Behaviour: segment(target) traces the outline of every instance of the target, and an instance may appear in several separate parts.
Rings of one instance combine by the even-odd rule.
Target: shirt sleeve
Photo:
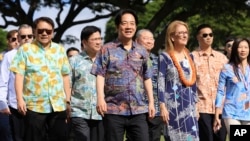
[[[61,58],[60,59],[62,60],[61,69],[61,73],[64,75],[70,74],[70,66],[68,58],[65,51],[64,47],[60,46],[60,52]]]
[[[99,75],[104,76],[106,72],[109,61],[109,55],[107,49],[108,48],[102,48],[97,54],[95,61],[93,64],[91,71],[91,74],[95,75]]]
[[[2,110],[8,108],[8,107],[7,103],[3,101],[0,99],[0,110]]]
[[[24,53],[23,47],[20,47],[17,52],[10,65],[10,69],[9,67],[10,71],[12,71],[13,73],[17,73],[23,75],[24,75],[26,70],[26,59]]]
[[[165,59],[164,58],[163,54],[162,53],[159,57],[158,62],[158,72],[159,70],[158,75],[158,94],[159,102],[165,103],[165,97],[164,99],[165,93],[166,87],[165,89],[166,83],[166,76],[167,64]]]
[[[225,93],[226,83],[227,75],[227,71],[226,64],[221,71],[219,77],[218,87],[217,92],[215,104],[216,107],[220,107],[222,106]]]
[[[7,54],[6,54],[3,59],[2,63],[1,64],[0,83],[0,100],[3,102],[5,102],[4,106],[7,102],[7,90],[10,72],[9,67],[10,66],[8,62]]]

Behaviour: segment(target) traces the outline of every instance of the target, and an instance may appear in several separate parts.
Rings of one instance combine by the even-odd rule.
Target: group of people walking
[[[71,48],[66,51],[61,45],[53,42],[54,26],[53,20],[47,17],[41,17],[35,20],[33,27],[26,25],[21,25],[19,29],[7,36],[8,43],[14,45],[13,49],[4,54],[1,66],[0,85],[0,140],[7,141],[67,141],[73,134],[72,141],[160,141],[162,134],[166,141],[225,141],[227,136],[230,132],[230,124],[250,124],[250,120],[249,63],[249,47],[250,43],[247,38],[239,38],[226,41],[227,56],[220,52],[213,49],[212,45],[214,36],[212,27],[207,24],[202,24],[197,27],[196,36],[199,46],[192,53],[186,48],[189,38],[189,29],[187,23],[177,20],[171,22],[166,29],[165,47],[158,56],[150,52],[154,46],[154,37],[151,31],[147,29],[137,30],[138,18],[135,12],[129,9],[119,11],[114,20],[118,35],[116,39],[103,45],[100,27],[92,26],[87,26],[82,29],[80,37],[81,41],[81,51],[75,48]]]

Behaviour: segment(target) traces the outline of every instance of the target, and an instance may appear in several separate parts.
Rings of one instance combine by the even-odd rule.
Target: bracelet
[[[70,101],[66,101],[66,104],[71,105],[71,102]]]

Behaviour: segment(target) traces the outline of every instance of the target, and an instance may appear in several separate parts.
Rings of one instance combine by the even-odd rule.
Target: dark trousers
[[[9,116],[4,114],[0,113],[0,141],[12,141],[11,130],[9,120]]]
[[[24,116],[23,116],[17,111],[18,110],[11,107],[9,107],[9,108],[11,112],[10,119],[11,131],[12,133],[13,141],[24,141],[24,128],[25,130],[24,123]]]
[[[149,139],[149,141],[160,141],[160,139],[163,132],[164,134],[164,124],[161,117],[159,116],[154,117],[156,118],[151,119],[147,119],[149,131],[148,129]],[[126,141],[134,141],[131,139],[132,138],[128,136],[128,134],[126,134],[126,139],[127,137]]]
[[[156,116],[156,117],[152,119],[148,119],[149,136],[149,141],[160,141],[161,135],[163,128],[164,124],[161,117],[160,116]]]
[[[105,137],[106,141],[123,141],[124,135],[124,133],[128,134],[128,138],[129,137],[134,141],[149,141],[148,128],[147,120],[147,116],[146,114],[142,114],[127,116],[118,115],[106,114],[103,119],[104,126],[105,132]]]
[[[68,123],[67,125],[65,121],[66,117],[66,111],[61,112],[43,113],[39,113],[28,110],[25,117],[24,118],[26,128],[25,133],[25,141],[67,141],[68,137]]]
[[[104,129],[102,120],[91,120],[80,118],[76,117],[78,118],[71,118],[71,131],[73,132],[74,140],[75,141],[104,141]]]
[[[220,130],[216,133],[215,134],[213,130],[214,114],[200,113],[200,116],[198,121],[199,127],[199,136],[201,141],[226,141],[226,137],[227,133],[224,121],[223,120],[222,118],[221,122],[222,126]]]

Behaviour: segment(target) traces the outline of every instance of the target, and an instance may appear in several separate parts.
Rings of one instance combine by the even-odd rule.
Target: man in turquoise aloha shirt
[[[104,141],[104,130],[102,121],[102,117],[97,113],[96,108],[96,101],[97,97],[96,90],[96,76],[91,74],[90,72],[97,53],[101,48],[102,42],[101,31],[98,27],[94,26],[86,26],[81,33],[81,42],[84,47],[82,52],[80,54],[73,56],[69,58],[70,64],[72,68],[72,87],[73,93],[71,99],[71,109],[72,107],[71,116],[71,126],[74,136],[74,141]]]

